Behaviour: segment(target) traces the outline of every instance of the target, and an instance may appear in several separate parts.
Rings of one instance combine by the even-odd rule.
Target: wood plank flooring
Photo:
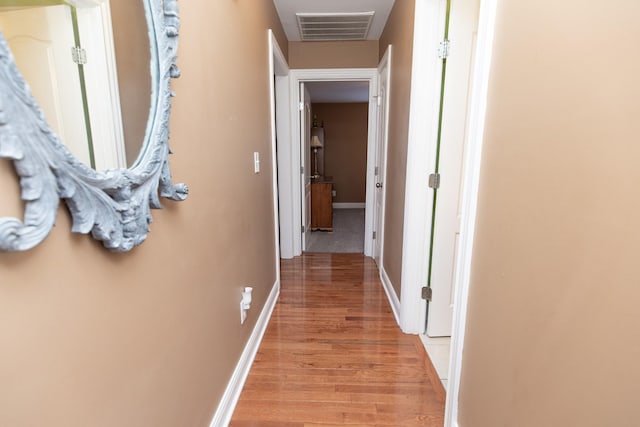
[[[258,426],[269,427],[324,427],[341,425],[362,426],[443,426],[445,392],[418,337],[402,333],[396,323],[380,281],[375,263],[361,254],[307,254],[292,260],[282,260],[281,294],[238,403],[230,425],[236,427]]]

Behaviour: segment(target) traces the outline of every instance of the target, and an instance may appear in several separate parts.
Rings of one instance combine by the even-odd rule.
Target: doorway
[[[301,255],[303,251],[304,220],[302,204],[303,196],[303,180],[300,176],[304,174],[304,149],[297,135],[301,135],[300,107],[304,108],[301,95],[302,84],[337,82],[365,82],[368,87],[366,159],[364,238],[363,251],[366,256],[372,256],[373,238],[373,212],[375,189],[375,164],[376,153],[377,105],[373,95],[377,93],[377,69],[361,69],[310,69],[290,70],[289,81],[290,129],[288,134],[293,136],[291,144],[279,144],[278,149],[279,207],[288,211],[290,222],[280,221],[280,247],[282,259]]]
[[[303,252],[346,253],[364,253],[364,244],[368,123],[369,83],[365,81],[325,81],[303,83],[310,96],[311,116],[309,127],[311,136],[309,169],[311,174],[311,231],[304,234],[308,240]]]
[[[420,334],[436,370],[446,388],[448,382],[450,352],[456,284],[457,263],[463,217],[462,200],[465,154],[469,131],[469,112],[473,77],[473,67],[478,27],[479,0],[463,0],[454,2],[442,0],[438,15],[441,20],[438,37],[442,40],[439,62],[433,69],[433,98],[438,100],[437,116],[430,119],[434,135],[433,142],[420,148],[414,155],[429,161],[429,189],[425,188],[416,191],[413,187],[407,193],[408,204],[422,197],[430,214],[422,221],[425,232],[421,234],[420,251],[409,253],[407,268],[415,271],[421,267],[419,280],[427,286],[427,300],[417,299],[422,305],[421,322],[416,324],[416,332]],[[416,238],[409,235],[407,239]]]

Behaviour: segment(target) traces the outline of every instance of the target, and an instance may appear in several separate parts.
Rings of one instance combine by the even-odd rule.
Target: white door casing
[[[458,427],[458,403],[466,326],[467,306],[469,292],[471,267],[473,256],[473,248],[481,166],[482,162],[482,151],[487,103],[488,87],[491,65],[497,4],[497,0],[480,0],[476,49],[473,64],[471,91],[469,103],[469,120],[466,151],[463,170],[462,215],[460,239],[455,271],[456,301],[454,307],[447,390],[444,427]]]
[[[289,72],[291,116],[290,122],[291,128],[290,135],[296,135],[296,141],[289,145],[291,152],[291,163],[278,164],[279,171],[295,178],[289,194],[280,194],[280,199],[285,201],[290,198],[293,211],[293,218],[302,218],[302,200],[303,190],[300,177],[301,157],[301,145],[298,138],[301,133],[298,106],[300,102],[300,83],[307,81],[368,81],[370,95],[377,93],[377,68],[355,68],[353,69],[294,69]],[[374,175],[374,161],[376,150],[377,108],[374,101],[370,96],[368,112],[367,163],[364,254],[368,256],[372,256],[373,217],[375,184]],[[302,255],[302,236],[300,222],[296,221],[287,224],[281,223],[279,228],[290,227],[293,237],[293,256]]]
[[[298,201],[298,197],[293,197],[295,183],[299,182],[300,177],[297,173],[293,174],[293,163],[294,142],[298,138],[292,138],[291,129],[291,110],[295,110],[296,105],[290,105],[289,69],[283,54],[279,49],[272,33],[270,44],[273,48],[272,61],[274,61],[274,74],[270,74],[269,78],[274,80],[274,97],[272,105],[275,124],[274,147],[274,156],[277,160],[276,172],[274,173],[275,185],[277,189],[277,198],[276,202],[278,213],[276,226],[279,233],[279,256],[285,259],[290,259],[294,257],[294,240],[300,229],[300,225],[296,218],[296,207],[293,200]]]
[[[280,277],[281,237],[279,225],[281,216],[281,212],[279,200],[278,149],[278,139],[282,139],[285,144],[288,139],[286,133],[288,129],[288,77],[289,69],[285,58],[271,29],[268,31],[269,49],[269,73],[271,136],[271,163],[273,198],[274,224],[275,257],[276,283],[280,286]]]
[[[468,127],[468,102],[471,89],[472,68],[477,32],[479,0],[457,0],[452,2],[450,12],[449,37],[451,47],[447,62],[444,90],[439,171],[441,176],[436,205],[431,277],[432,299],[429,303],[426,330],[427,335],[434,337],[451,335],[453,313],[456,263],[456,257],[460,234],[463,163]]]
[[[378,267],[382,270],[384,233],[384,220],[386,193],[385,179],[386,175],[387,146],[388,142],[388,126],[390,89],[391,58],[392,46],[389,46],[382,58],[378,67],[378,91],[376,96],[377,116],[376,143],[376,153],[374,171],[375,182],[374,203],[374,232],[376,235],[373,241],[373,250],[372,255]]]
[[[311,235],[311,157],[310,138],[311,116],[311,99],[309,93],[303,82],[300,85],[300,130],[301,174],[301,188],[303,189],[302,200],[303,200],[302,207],[302,249],[304,251],[308,249]]]

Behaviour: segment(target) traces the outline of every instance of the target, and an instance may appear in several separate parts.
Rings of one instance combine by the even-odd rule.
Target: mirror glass
[[[97,170],[131,167],[135,163],[148,136],[147,125],[151,99],[150,50],[148,31],[143,0],[0,0],[0,29],[7,40],[19,69],[29,86],[49,125],[71,152],[81,161]]]

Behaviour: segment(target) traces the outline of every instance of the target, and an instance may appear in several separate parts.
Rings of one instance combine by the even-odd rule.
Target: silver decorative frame
[[[10,217],[0,218],[0,251],[24,251],[32,248],[44,240],[54,225],[60,200],[64,200],[72,216],[72,232],[88,234],[101,241],[106,248],[118,252],[126,252],[145,241],[152,218],[150,208],[161,209],[160,196],[179,201],[186,199],[189,190],[185,184],[173,184],[168,163],[170,99],[174,95],[170,87],[170,79],[180,77],[176,63],[179,23],[177,0],[144,0],[151,50],[151,65],[152,98],[145,140],[136,163],[130,169],[118,169],[97,172],[76,159],[51,130],[23,78],[19,73],[5,39],[0,32],[0,157],[12,160],[16,172],[20,179],[21,197],[25,204],[24,221]]]

